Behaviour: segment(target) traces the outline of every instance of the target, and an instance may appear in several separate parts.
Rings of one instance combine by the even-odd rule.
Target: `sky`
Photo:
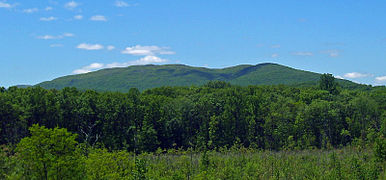
[[[8,87],[15,85],[32,85],[66,75],[86,73],[104,68],[124,67],[132,65],[153,64],[182,64],[212,68],[221,68],[243,64],[276,63],[299,69],[321,73],[331,73],[336,77],[350,80],[359,83],[375,85],[386,85],[386,0],[298,0],[294,1],[284,0],[259,1],[255,0],[104,0],[79,0],[75,1],[61,0],[0,0],[0,86]]]

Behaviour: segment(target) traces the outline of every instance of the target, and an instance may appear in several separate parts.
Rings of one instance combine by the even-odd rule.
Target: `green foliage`
[[[81,168],[82,162],[82,157],[77,148],[77,142],[75,141],[76,135],[69,132],[65,129],[56,128],[54,129],[48,129],[43,126],[34,125],[29,128],[31,135],[32,136],[23,138],[17,146],[17,155],[22,165],[22,176],[28,179],[77,179],[81,178],[83,173]]]
[[[151,154],[145,153],[138,155],[124,151],[109,151],[105,149],[99,149],[93,148],[89,149],[88,156],[83,157],[84,161],[77,167],[85,171],[77,171],[81,174],[66,177],[54,176],[55,171],[48,175],[48,179],[150,179],[263,179],[383,179],[386,172],[385,161],[375,161],[376,154],[371,149],[359,150],[352,147],[327,151],[323,150],[287,151],[274,152],[270,151],[258,151],[255,149],[239,148],[233,147],[229,149],[223,148],[219,151],[210,151],[198,152],[175,150],[168,153],[163,153]],[[32,171],[25,173],[25,161],[19,160],[8,168],[2,175],[2,179],[46,179],[38,174],[38,172]],[[10,155],[5,155],[6,160],[14,158]],[[20,174],[18,168],[22,169],[24,173]],[[74,159],[66,159],[75,163]]]
[[[227,83],[223,81],[209,81],[205,86],[209,87],[210,88],[218,89],[223,88],[227,88],[231,86],[230,83]]]
[[[0,179],[4,179],[6,178],[8,173],[9,173],[11,167],[10,163],[10,159],[7,153],[7,148],[4,146],[0,146]]]
[[[165,154],[156,158],[153,156],[147,156],[149,166],[149,170],[146,174],[149,179],[362,179],[378,179],[385,170],[381,165],[371,160],[372,152],[359,152],[348,148],[339,150],[329,151],[312,150],[291,152],[284,151],[280,152],[257,151],[240,148],[242,149],[225,150],[221,152],[217,152],[211,151],[206,153],[210,155],[210,165],[206,166],[201,163],[205,152],[193,156],[193,161],[186,157],[182,151],[180,155]],[[187,166],[183,165],[185,161]]]
[[[133,176],[135,180],[143,180],[147,179],[146,176],[146,174],[148,170],[147,163],[146,159],[140,158],[136,158],[135,161],[135,169],[133,173]]]
[[[141,93],[138,89],[133,88],[127,93],[112,92],[80,91],[74,88],[66,88],[62,90],[47,90],[37,87],[23,89],[11,88],[0,94],[0,144],[15,144],[28,135],[28,128],[37,123],[49,128],[59,127],[68,129],[72,133],[78,134],[76,140],[88,146],[95,147],[104,147],[110,150],[128,150],[136,153],[147,152],[155,152],[158,148],[165,149],[185,149],[189,148],[214,150],[223,147],[231,147],[236,144],[246,147],[275,150],[321,148],[329,149],[348,145],[356,139],[361,144],[374,143],[376,135],[385,133],[385,123],[386,107],[383,101],[378,101],[386,96],[382,88],[376,88],[372,91],[344,90],[335,95],[315,87],[299,88],[281,85],[275,86],[250,86],[246,87],[232,86],[224,82],[215,81],[200,87],[164,87],[147,90]]]
[[[338,94],[339,92],[337,86],[338,88],[338,84],[335,80],[334,76],[331,74],[324,74],[320,76],[319,85],[320,89],[328,91],[332,94]]]
[[[127,93],[114,92],[80,91],[74,88],[66,88],[62,90],[47,90],[37,87],[21,89],[14,86],[0,93],[0,143],[5,144],[0,152],[0,179],[385,179],[385,124],[386,106],[384,100],[386,96],[386,88],[378,87],[367,91],[342,89],[338,95],[316,87],[266,86],[232,86],[227,83],[215,81],[199,87],[163,87],[151,89],[141,92],[134,87]],[[33,125],[37,123],[43,126]]]
[[[375,156],[377,161],[384,162],[386,161],[386,138],[385,138],[381,136],[377,138],[374,145],[374,150]]]
[[[133,158],[131,154],[125,151],[121,151],[109,152],[105,149],[91,149],[85,162],[86,168],[87,179],[125,179],[125,177],[129,177],[135,169],[135,164]]]
[[[210,161],[209,156],[207,150],[204,150],[201,156],[200,162],[201,166],[201,169],[204,171],[208,169],[210,165]]]
[[[332,178],[333,179],[343,179],[342,176],[343,176],[342,172],[342,168],[341,161],[335,152],[332,152],[329,156],[330,160],[329,167],[331,170],[331,174],[329,174]]]

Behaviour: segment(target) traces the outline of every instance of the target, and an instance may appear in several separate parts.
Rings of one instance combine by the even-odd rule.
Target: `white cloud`
[[[368,74],[364,74],[356,72],[350,72],[352,73],[347,73],[343,76],[346,78],[350,78],[354,79],[357,78],[361,78],[371,76]]]
[[[167,60],[165,59],[160,58],[156,56],[146,56],[142,58],[141,58],[138,60],[132,62],[132,65],[140,65],[154,63],[160,63],[167,62]]]
[[[28,9],[24,9],[23,12],[26,13],[31,13],[38,12],[38,9],[36,8],[32,8]]]
[[[292,54],[292,55],[299,56],[313,56],[313,53],[311,52],[295,52],[293,53]]]
[[[55,36],[51,35],[48,35],[38,36],[35,38],[40,39],[48,40],[55,39],[62,39],[66,37],[72,37],[75,35],[71,33],[63,33],[63,34]]]
[[[83,19],[83,16],[81,15],[76,15],[75,14],[74,19],[79,20]]]
[[[276,53],[275,53],[271,55],[272,58],[276,58],[280,56]]]
[[[118,7],[128,7],[129,5],[129,4],[123,1],[115,1],[115,6]]]
[[[144,57],[134,61],[132,61],[121,63],[113,62],[115,63],[107,64],[103,67],[106,68],[111,68],[122,67],[126,67],[132,65],[142,65],[154,63],[163,63],[168,61],[168,60],[160,58],[156,56],[146,56]]]
[[[109,45],[108,47],[107,45],[107,50],[111,50],[115,49],[115,47],[111,45]]]
[[[386,76],[378,76],[380,77],[376,77],[375,80],[378,82],[386,82]]]
[[[141,65],[155,63],[163,63],[168,61],[167,59],[163,59],[159,57],[158,57],[154,55],[161,54],[159,55],[166,54],[175,54],[175,52],[171,51],[170,51],[168,47],[148,46],[143,46],[137,45],[132,47],[128,47],[121,53],[126,54],[137,55],[141,55],[146,56],[139,59],[132,61],[124,62],[122,63],[116,62],[108,64],[94,63],[75,70],[71,73],[75,74],[79,74],[86,73],[104,68],[108,68],[125,67],[132,65]],[[77,48],[89,50],[96,50],[103,49],[104,47],[104,46],[97,44],[88,44],[84,43],[78,45]],[[105,47],[108,50],[112,50],[116,48],[115,47],[111,45]]]
[[[280,48],[282,46],[278,44],[275,45],[272,45],[271,48]]]
[[[91,72],[93,70],[82,69],[84,68],[80,69],[77,69],[72,72],[74,74],[82,74]]]
[[[79,6],[79,3],[78,3],[74,1],[69,1],[71,2],[67,2],[64,6],[66,8],[71,10]]]
[[[176,52],[170,51],[168,47],[148,46],[145,46],[137,45],[132,47],[128,47],[120,53],[124,54],[137,55],[141,56],[143,55],[150,56],[159,54],[164,55],[176,54],[174,53]]]
[[[94,63],[92,64],[88,65],[90,66],[86,66],[90,69],[96,69],[104,67],[103,66],[103,64],[99,63]]]
[[[50,11],[54,9],[53,8],[49,6],[45,8],[46,11]]]
[[[104,67],[104,64],[98,63],[93,63],[87,66],[85,66],[80,69],[75,70],[74,69],[73,74],[81,74],[90,72],[95,70],[100,69]]]
[[[90,19],[90,20],[95,21],[106,21],[108,20],[104,17],[106,16],[98,15],[94,15],[96,16],[92,16]]]
[[[41,16],[40,21],[52,21],[57,20],[57,18],[52,16],[50,17],[42,17]]]
[[[126,67],[132,65],[141,65],[153,63],[160,63],[167,62],[167,60],[154,56],[146,56],[137,60],[121,63],[115,62],[110,64],[94,63],[91,64],[87,66],[82,67],[81,69],[77,69],[72,72],[74,74],[81,74],[86,73],[104,68],[109,68]]]
[[[87,50],[100,50],[104,48],[105,47],[99,44],[93,44],[81,43],[83,44],[79,44],[77,47],[77,48]]]
[[[337,75],[336,77],[335,75],[335,78],[340,79],[345,79],[341,76]]]
[[[5,2],[0,2],[0,8],[11,8],[14,7],[10,4]]]
[[[57,37],[56,36],[48,35],[45,35],[41,36],[37,36],[37,39],[41,39],[48,40],[53,39],[57,39]]]

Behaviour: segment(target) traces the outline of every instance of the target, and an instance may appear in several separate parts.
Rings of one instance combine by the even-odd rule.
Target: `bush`
[[[385,138],[381,136],[379,137],[375,140],[374,149],[375,156],[377,160],[377,161],[382,162],[386,160],[386,138]]]
[[[48,129],[43,126],[34,125],[29,129],[32,136],[23,138],[17,146],[17,155],[22,167],[21,175],[27,179],[82,179],[84,173],[82,164],[83,162],[83,158],[77,146],[76,135],[69,132],[65,129],[58,128],[52,129]]]

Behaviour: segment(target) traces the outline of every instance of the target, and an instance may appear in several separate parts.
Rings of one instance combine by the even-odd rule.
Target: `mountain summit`
[[[75,87],[81,89],[91,89],[101,91],[118,91],[125,92],[134,87],[140,90],[164,86],[182,86],[201,85],[213,80],[225,81],[235,85],[247,86],[248,85],[274,85],[278,84],[293,85],[313,85],[317,84],[321,74],[300,70],[277,64],[271,63],[264,63],[255,65],[239,65],[220,69],[188,66],[179,64],[157,65],[139,65],[122,68],[118,68],[104,69],[84,74],[72,75],[62,77],[41,83],[37,85],[49,89],[61,89],[65,87]],[[354,87],[356,84],[346,80],[336,80],[341,84],[347,87]]]

